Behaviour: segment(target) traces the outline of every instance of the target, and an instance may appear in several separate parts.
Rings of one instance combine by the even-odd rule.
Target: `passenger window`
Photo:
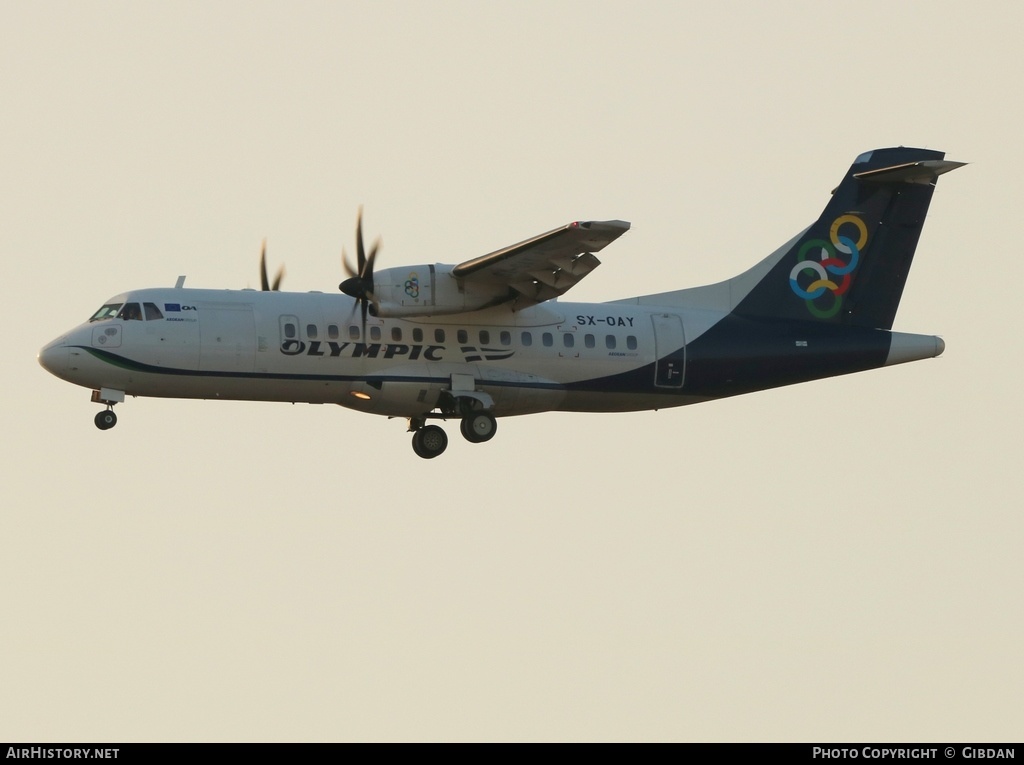
[[[337,325],[330,324],[327,329],[328,335],[329,340],[337,340],[339,337],[339,330]]]
[[[446,335],[444,329],[435,329],[434,336],[435,342],[440,343],[444,343]]]
[[[630,350],[636,350],[638,345],[636,336],[629,335],[631,336],[627,336],[627,348]]]
[[[606,335],[606,349],[616,349],[616,337],[613,335]]]
[[[506,347],[511,346],[511,333],[508,331],[500,331],[500,341],[501,345]]]
[[[553,344],[553,334],[546,332],[542,334],[542,342],[545,347],[551,347]]]
[[[563,340],[565,348],[574,348],[574,336],[570,333],[563,333]]]
[[[585,334],[585,348],[591,349],[595,347],[596,343],[595,336],[592,334]]]
[[[284,324],[284,334],[287,339],[294,339],[296,336],[296,328],[295,324],[289,322]]]
[[[371,340],[375,341],[379,341],[382,335],[380,326],[370,326],[370,336]]]
[[[391,333],[391,337],[392,341],[399,342],[402,340],[402,331],[400,327],[393,327]]]
[[[532,334],[525,331],[521,333],[521,342],[524,347],[528,347],[532,346]]]
[[[479,330],[479,341],[482,345],[490,343],[490,338],[489,331],[485,330]]]
[[[307,338],[312,340],[317,338],[318,330],[316,324],[308,324],[306,328]]]
[[[350,340],[360,340],[360,330],[358,326],[354,325],[349,325],[349,336]]]
[[[124,320],[142,320],[142,312],[139,304],[135,303],[126,303],[119,313],[117,318]]]
[[[414,328],[412,332],[413,341],[417,343],[422,343],[423,339],[423,330],[420,328]]]
[[[463,329],[459,329],[457,332],[457,342],[462,343],[468,343],[468,334],[467,330]]]

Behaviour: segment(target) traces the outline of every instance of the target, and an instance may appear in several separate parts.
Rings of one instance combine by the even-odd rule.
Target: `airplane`
[[[181,276],[174,287],[133,290],[111,297],[89,319],[40,349],[39,364],[57,377],[92,390],[92,401],[105,407],[94,418],[99,430],[111,429],[118,420],[112,408],[128,396],[327,403],[407,421],[415,454],[430,460],[445,451],[449,439],[436,420],[458,419],[465,439],[480,444],[496,435],[497,418],[550,411],[619,412],[669,408],[933,357],[945,351],[941,337],[891,331],[938,176],[964,165],[935,150],[899,147],[873,150],[857,156],[816,221],[744,273],[720,283],[598,303],[565,303],[559,299],[600,264],[596,254],[629,230],[630,223],[619,220],[573,222],[505,248],[451,266],[438,263],[374,270],[379,241],[365,251],[360,210],[356,232],[357,264],[342,260],[347,276],[336,293],[280,291],[282,270],[271,283],[267,275],[265,242],[260,261],[261,290],[187,289]]]

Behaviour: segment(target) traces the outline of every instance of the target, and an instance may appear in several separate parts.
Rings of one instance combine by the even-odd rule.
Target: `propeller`
[[[268,282],[268,277],[266,263],[266,238],[262,243],[260,261],[261,289],[264,291],[279,291],[280,287],[285,271],[283,266],[280,267],[272,284]]]
[[[361,313],[362,332],[365,340],[367,311],[373,299],[374,287],[373,271],[375,259],[381,243],[379,237],[374,243],[367,254],[364,246],[362,230],[362,208],[360,207],[357,222],[356,240],[357,250],[357,260],[355,269],[349,262],[347,255],[343,247],[342,254],[342,263],[344,271],[350,277],[339,284],[340,291],[356,299]]]

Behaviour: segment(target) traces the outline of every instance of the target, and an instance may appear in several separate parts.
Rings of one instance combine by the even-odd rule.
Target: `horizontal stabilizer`
[[[900,183],[933,184],[940,175],[965,165],[967,163],[941,160],[924,160],[922,161],[906,163],[875,169],[853,174],[853,178],[862,181],[889,183]]]

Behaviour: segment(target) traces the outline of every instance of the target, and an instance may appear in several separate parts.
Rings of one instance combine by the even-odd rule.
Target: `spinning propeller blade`
[[[283,266],[280,267],[272,284],[269,283],[266,264],[266,238],[262,243],[260,261],[261,291],[279,291],[280,287],[285,271]]]
[[[362,208],[360,208],[357,220],[356,242],[357,252],[357,259],[355,268],[349,263],[347,255],[343,247],[342,254],[343,271],[350,277],[339,284],[340,291],[356,299],[360,308],[363,336],[365,340],[366,318],[369,306],[373,299],[374,289],[373,273],[375,260],[380,247],[381,241],[378,237],[367,254],[364,245],[362,229]]]

